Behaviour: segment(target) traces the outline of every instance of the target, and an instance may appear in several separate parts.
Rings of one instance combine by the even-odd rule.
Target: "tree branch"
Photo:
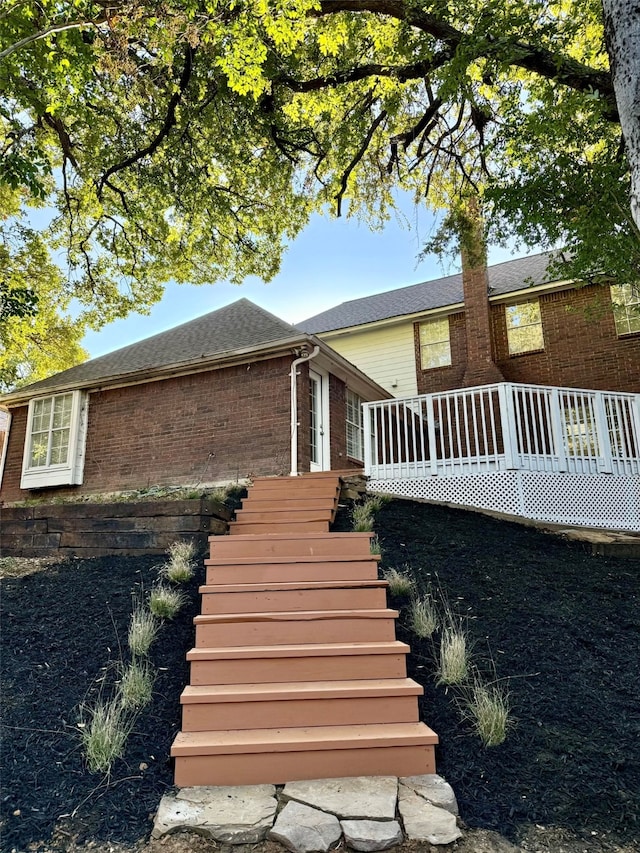
[[[176,111],[188,86],[191,77],[195,52],[195,48],[187,46],[183,68],[178,89],[170,99],[163,124],[159,132],[149,144],[123,160],[109,167],[100,179],[97,188],[98,197],[101,197],[104,186],[112,175],[129,167],[144,158],[153,154],[168,135],[173,127],[177,124]]]
[[[577,91],[597,95],[605,107],[604,114],[607,119],[617,123],[619,119],[611,74],[584,64],[568,56],[556,53],[546,48],[521,42],[505,42],[501,35],[490,33],[475,58],[497,58],[510,65],[520,67],[549,80],[558,82]],[[339,12],[369,12],[373,14],[386,15],[408,24],[445,43],[450,51],[455,51],[466,37],[465,33],[437,15],[423,11],[418,4],[410,4],[402,0],[320,0],[320,11],[311,11],[311,15],[329,15]]]
[[[374,120],[361,145],[344,172],[342,176],[340,189],[335,197],[337,204],[336,216],[341,217],[341,210],[342,200],[347,188],[349,178],[353,170],[364,156],[376,130],[379,126],[387,117],[387,111],[383,110]]]
[[[108,22],[108,16],[91,20],[83,20],[72,22],[53,24],[45,29],[25,37],[14,43],[4,50],[0,52],[0,60],[5,58],[24,47],[36,41],[56,33],[72,29],[81,29],[87,27],[97,27]]]

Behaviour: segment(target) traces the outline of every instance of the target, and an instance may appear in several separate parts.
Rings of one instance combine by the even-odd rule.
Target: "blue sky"
[[[153,307],[149,315],[133,315],[108,325],[98,332],[88,332],[82,343],[93,358],[175,326],[245,297],[288,322],[295,323],[344,301],[405,286],[456,272],[460,268],[451,261],[443,263],[434,255],[417,264],[417,257],[424,242],[433,232],[434,218],[426,209],[416,209],[411,201],[405,201],[399,218],[391,220],[382,231],[374,231],[352,219],[314,216],[306,228],[290,246],[284,256],[280,273],[268,284],[254,278],[238,286],[224,282],[200,286],[168,284],[162,301]],[[496,263],[514,256],[509,250],[499,249],[490,252],[490,263]]]

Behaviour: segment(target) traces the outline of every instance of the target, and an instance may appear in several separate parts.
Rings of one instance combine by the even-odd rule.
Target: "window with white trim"
[[[364,460],[363,435],[363,420],[362,399],[356,394],[347,388],[346,393],[346,439],[347,455],[352,458],[358,460]]]
[[[640,332],[640,284],[634,286],[629,283],[622,285],[611,285],[610,289],[616,332],[620,336]]]
[[[451,356],[449,322],[449,318],[445,317],[422,322],[419,325],[419,336],[421,369],[425,370],[452,365]]]
[[[508,346],[510,356],[544,349],[544,340],[541,314],[538,299],[507,306],[505,310]]]
[[[84,454],[87,420],[87,395],[78,390],[30,400],[24,450],[21,488],[38,488],[61,485],[80,484],[83,478]]]

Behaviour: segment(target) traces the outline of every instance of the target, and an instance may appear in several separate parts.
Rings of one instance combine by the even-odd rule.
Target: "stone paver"
[[[340,839],[342,832],[339,822],[335,816],[298,802],[288,802],[278,816],[272,830],[269,833],[269,838],[282,844],[288,849],[297,853],[325,853]]]
[[[427,774],[425,775],[406,777],[401,777],[398,783],[412,790],[428,802],[435,806],[443,808],[455,815],[458,815],[458,807],[456,798],[452,788],[442,777],[436,774]]]
[[[201,787],[183,788],[175,795],[165,795],[162,799],[155,819],[152,837],[157,838],[169,833],[187,829],[197,829],[199,833],[216,841],[234,844],[245,844],[256,843],[265,839],[273,824],[277,808],[274,785],[251,786],[217,787]]]
[[[398,787],[397,777],[354,777],[344,778],[290,782],[285,785],[282,796],[286,800],[295,800],[336,815],[342,819],[360,819],[391,820],[395,818]]]
[[[365,852],[385,850],[403,841],[402,829],[398,821],[354,820],[342,820],[341,824],[346,844],[352,849]]]
[[[400,785],[399,790],[398,806],[407,838],[411,840],[426,841],[434,845],[440,845],[449,844],[461,837],[462,833],[458,829],[455,816],[445,809],[432,805],[406,786]]]

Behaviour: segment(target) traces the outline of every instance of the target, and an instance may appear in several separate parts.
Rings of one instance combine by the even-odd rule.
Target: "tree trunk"
[[[605,33],[621,126],[625,142],[627,158],[631,172],[631,212],[636,225],[640,230],[640,0],[602,0],[603,4]]]

